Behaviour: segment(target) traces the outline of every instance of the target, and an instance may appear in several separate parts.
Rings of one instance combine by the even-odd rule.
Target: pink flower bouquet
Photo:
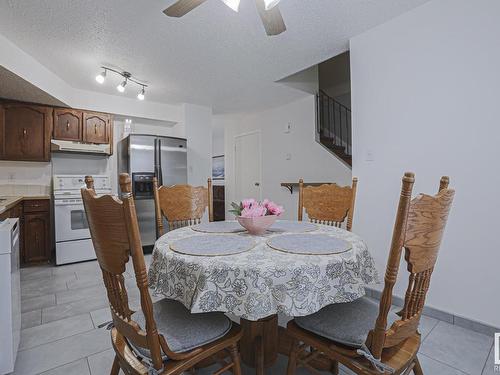
[[[260,202],[253,199],[246,199],[238,204],[233,202],[231,205],[233,209],[229,211],[235,214],[237,220],[250,234],[259,235],[263,234],[276,220],[284,211],[283,207],[278,205],[275,203],[266,199],[264,201]]]

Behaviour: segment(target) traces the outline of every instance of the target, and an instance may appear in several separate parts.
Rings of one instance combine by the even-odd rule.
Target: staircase
[[[328,95],[324,92],[320,90],[316,97],[317,101],[317,115],[316,140],[351,168],[352,166],[352,131],[351,110]]]

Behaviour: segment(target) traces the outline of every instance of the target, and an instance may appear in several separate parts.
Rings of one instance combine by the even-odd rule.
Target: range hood
[[[110,145],[108,144],[98,144],[84,143],[72,141],[56,140],[51,140],[51,152],[64,152],[85,153],[94,154],[109,155],[111,154]]]

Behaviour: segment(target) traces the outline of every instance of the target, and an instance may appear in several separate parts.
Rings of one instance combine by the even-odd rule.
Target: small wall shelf
[[[282,187],[286,187],[289,190],[291,194],[293,194],[293,190],[294,188],[298,188],[299,184],[298,182],[283,182],[280,184]],[[331,184],[331,182],[311,182],[313,183],[307,182],[305,182],[303,183],[304,187],[311,186],[320,186],[326,184]]]

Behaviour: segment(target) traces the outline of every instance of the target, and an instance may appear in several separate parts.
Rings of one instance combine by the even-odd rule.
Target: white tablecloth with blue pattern
[[[351,242],[352,249],[344,253],[332,255],[307,255],[289,254],[271,249],[265,242],[271,237],[282,234],[271,233],[263,236],[252,236],[257,244],[252,250],[235,255],[212,257],[189,256],[174,252],[170,248],[171,242],[190,236],[205,235],[188,227],[172,231],[164,235],[156,242],[151,265],[149,271],[149,283],[155,294],[179,301],[193,313],[216,311],[226,312],[253,321],[275,314],[283,314],[289,316],[303,316],[311,314],[330,304],[352,302],[365,294],[364,285],[378,283],[378,276],[373,259],[362,239],[353,233],[332,226],[318,225],[318,229],[312,233],[325,233]],[[246,232],[238,235],[249,236]]]

